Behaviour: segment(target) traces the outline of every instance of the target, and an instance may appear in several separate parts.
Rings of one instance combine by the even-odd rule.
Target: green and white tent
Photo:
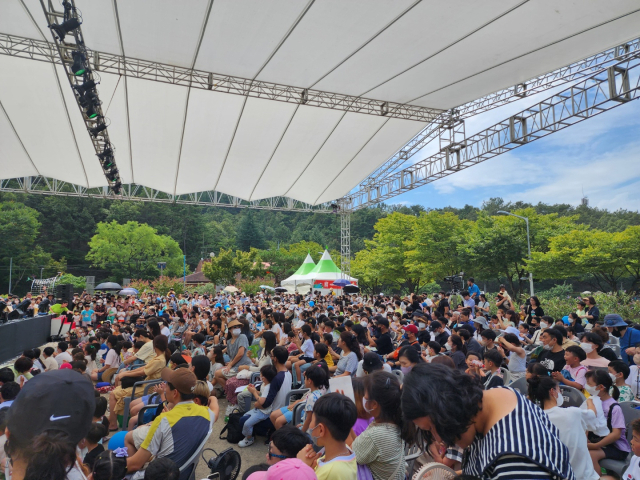
[[[299,275],[298,274],[305,265],[312,265],[313,261],[309,254],[303,264],[294,275],[281,282],[282,286],[293,285],[299,285],[310,284],[313,289],[330,289],[336,287],[331,287],[333,281],[344,278],[357,286],[357,279],[342,273],[340,269],[336,266],[327,250],[325,250],[320,260],[308,273]]]
[[[308,253],[303,263],[294,274],[281,282],[281,286],[311,285],[311,281],[307,279],[307,275],[316,267],[316,265],[313,260],[309,253]]]

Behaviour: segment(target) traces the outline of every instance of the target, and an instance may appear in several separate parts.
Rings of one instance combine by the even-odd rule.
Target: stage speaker
[[[71,305],[73,298],[73,284],[63,284],[56,286],[56,297],[57,301],[66,300]]]

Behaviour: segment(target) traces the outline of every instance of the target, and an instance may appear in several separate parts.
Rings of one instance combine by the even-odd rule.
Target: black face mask
[[[619,327],[615,327],[612,332],[612,335],[618,338],[620,338],[622,335]]]

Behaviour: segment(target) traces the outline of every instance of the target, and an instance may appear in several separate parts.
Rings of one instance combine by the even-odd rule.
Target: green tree
[[[239,249],[248,252],[251,248],[262,249],[266,246],[263,232],[261,230],[255,221],[253,213],[250,209],[242,218],[238,227],[236,242]]]
[[[110,270],[115,278],[119,280],[124,277],[131,278],[146,279],[158,277],[160,273],[157,266],[158,262],[166,262],[166,267],[163,272],[164,275],[175,276],[182,274],[183,266],[183,260],[182,251],[177,242],[170,237],[158,234],[156,230],[148,225],[130,221],[125,224],[119,224],[115,220],[109,223],[102,222],[97,225],[96,233],[89,242],[90,250],[86,257],[93,265]]]
[[[473,227],[468,230],[465,243],[459,244],[458,251],[462,253],[468,270],[472,270],[475,277],[506,279],[515,295],[519,296],[526,281],[527,270],[526,265],[528,255],[527,248],[526,225],[524,221],[512,216],[490,216],[482,211]],[[586,227],[575,224],[576,216],[560,217],[556,214],[540,215],[532,208],[512,212],[529,218],[531,247],[532,252],[548,252],[551,237],[575,230],[585,231]]]
[[[304,255],[300,254],[292,254],[284,247],[279,249],[261,250],[256,251],[258,256],[262,262],[265,262],[271,264],[265,269],[273,276],[273,280],[275,284],[279,285],[281,281],[294,273],[300,267],[306,256],[306,252]]]

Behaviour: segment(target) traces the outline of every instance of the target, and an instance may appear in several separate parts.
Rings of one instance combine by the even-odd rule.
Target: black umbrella
[[[275,290],[277,292],[288,292],[288,289],[283,287],[276,287]]]
[[[122,287],[118,284],[114,282],[105,282],[100,284],[95,287],[95,290],[105,291],[112,290],[118,291],[122,290]]]
[[[354,285],[347,285],[343,287],[343,292],[347,294],[358,293],[360,292],[360,288],[358,286]]]

